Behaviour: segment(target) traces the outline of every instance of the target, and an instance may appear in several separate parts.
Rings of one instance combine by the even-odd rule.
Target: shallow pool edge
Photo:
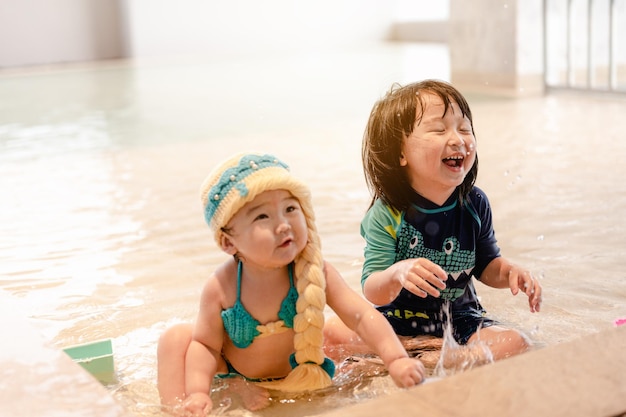
[[[115,400],[111,394],[97,379],[75,362],[61,350],[53,347],[27,317],[23,307],[12,298],[3,296],[0,299],[0,331],[4,334],[3,347],[0,353],[0,415],[17,417],[22,416],[55,417],[91,416],[106,417],[130,417],[129,413]]]
[[[324,414],[319,417],[377,417],[391,415],[420,415],[432,417],[454,416],[509,417],[565,416],[570,417],[614,417],[626,413],[626,384],[623,379],[626,374],[626,326],[621,326],[567,342],[542,348],[534,351],[426,384]]]

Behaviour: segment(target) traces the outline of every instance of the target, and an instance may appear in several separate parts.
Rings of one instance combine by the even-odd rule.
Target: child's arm
[[[485,284],[494,288],[510,288],[513,295],[517,295],[521,289],[528,297],[529,306],[531,312],[540,312],[542,297],[542,287],[540,283],[528,270],[518,267],[502,257],[497,257],[492,260],[483,271],[480,277],[480,281]]]
[[[205,286],[201,298],[200,309],[193,332],[193,338],[187,352],[185,368],[185,388],[186,398],[184,406],[187,411],[203,415],[213,407],[210,397],[211,383],[216,373],[223,340],[223,326],[221,318],[221,293],[216,279],[211,279]]]
[[[383,361],[395,383],[401,387],[410,387],[423,382],[425,372],[423,364],[417,359],[410,358],[392,328],[382,314],[373,308],[368,302],[349,287],[341,277],[336,269],[327,263],[325,267],[327,285],[326,290],[328,304],[345,324],[359,335],[364,342],[378,354]]]
[[[372,273],[365,281],[363,288],[364,295],[371,302],[377,305],[384,305],[389,303],[395,299],[399,294],[402,288],[404,288],[416,295],[423,298],[430,294],[434,297],[439,297],[440,293],[439,290],[444,289],[448,275],[440,266],[425,258],[415,258],[397,262],[386,269]]]

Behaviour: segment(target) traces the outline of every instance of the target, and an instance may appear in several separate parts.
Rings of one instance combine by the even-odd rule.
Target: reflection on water
[[[227,256],[216,249],[202,217],[197,190],[203,178],[215,164],[236,151],[251,149],[275,153],[292,165],[292,171],[311,185],[325,255],[358,292],[363,244],[358,234],[359,222],[369,203],[360,165],[360,140],[370,107],[392,82],[406,82],[427,77],[448,79],[447,51],[439,46],[407,47],[401,45],[372,47],[341,53],[316,54],[257,62],[212,62],[208,60],[108,64],[41,73],[0,75],[0,186],[4,195],[0,211],[0,289],[19,302],[47,338],[59,347],[105,338],[113,339],[118,381],[107,388],[126,408],[141,416],[161,415],[155,385],[156,342],[163,329],[177,322],[193,320],[204,279]],[[481,165],[478,184],[490,195],[498,240],[505,255],[535,271],[543,282],[545,295],[542,313],[530,315],[525,299],[477,285],[477,289],[492,317],[523,330],[541,345],[554,344],[613,326],[614,319],[626,315],[626,287],[623,236],[625,231],[626,187],[624,176],[626,99],[619,97],[597,97],[559,94],[536,98],[512,99],[467,95],[473,110]],[[308,415],[396,390],[385,376],[358,378],[347,371],[334,395],[311,398],[283,398],[262,415]],[[236,405],[223,398],[222,415],[245,415]]]
[[[390,378],[386,378],[387,373],[381,365],[375,364],[355,364],[349,361],[344,361],[338,365],[333,387],[310,393],[293,393],[271,392],[271,404],[268,408],[253,412],[246,410],[238,393],[241,387],[231,388],[230,383],[231,379],[218,379],[214,381],[212,392],[212,398],[214,405],[211,415],[284,417],[316,415],[324,411],[334,410],[338,407],[343,407],[393,392],[397,390]],[[122,402],[126,409],[137,415],[146,416],[164,416],[164,409],[154,403],[156,394],[154,384],[147,378],[143,379],[134,374],[134,382],[129,384],[114,386],[109,387]],[[149,368],[150,364],[142,363],[143,368]]]
[[[91,296],[104,279],[107,284],[122,285],[129,279],[115,270],[121,256],[128,244],[141,238],[141,232],[136,221],[118,209],[119,198],[123,192],[111,178],[111,166],[106,155],[101,155],[100,150],[106,143],[106,133],[101,126],[86,118],[75,122],[46,126],[34,126],[6,125],[2,133],[2,190],[7,199],[0,207],[0,214],[3,220],[0,248],[0,270],[3,288],[17,296],[43,316],[50,316],[54,321],[55,311],[63,303],[82,305],[75,315],[80,316],[89,312],[90,301],[83,305],[85,298]],[[57,322],[60,326],[72,324],[63,320]],[[45,294],[32,289],[44,289]],[[102,276],[95,279],[94,274]]]

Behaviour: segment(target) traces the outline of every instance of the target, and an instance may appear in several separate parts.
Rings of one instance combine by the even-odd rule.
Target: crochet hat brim
[[[263,192],[273,190],[287,190],[300,202],[305,216],[311,220],[315,220],[311,204],[311,195],[308,186],[291,174],[287,165],[273,155],[246,153],[236,155],[230,158],[211,173],[202,184],[200,192],[204,210],[205,220],[213,232],[218,246],[221,239],[222,230],[239,210]]]

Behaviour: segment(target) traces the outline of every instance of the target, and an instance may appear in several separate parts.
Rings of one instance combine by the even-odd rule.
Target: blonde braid
[[[321,389],[329,386],[333,383],[331,377],[321,366],[325,360],[323,345],[324,309],[326,305],[324,263],[321,252],[321,246],[310,201],[300,201],[307,222],[308,236],[308,242],[305,248],[295,259],[295,275],[297,280],[296,287],[299,295],[296,305],[297,314],[294,318],[294,337],[295,359],[298,364],[284,380],[263,384],[270,388],[293,392]]]

